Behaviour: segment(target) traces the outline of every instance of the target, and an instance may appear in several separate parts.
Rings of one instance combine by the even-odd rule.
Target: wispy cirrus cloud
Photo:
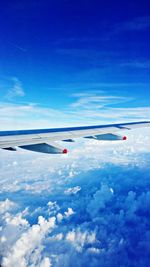
[[[0,105],[0,109],[1,115],[0,122],[3,130],[4,128],[7,129],[15,128],[13,129],[22,128],[26,128],[26,127],[30,128],[49,127],[53,125],[55,127],[59,125],[63,120],[63,122],[69,120],[67,119],[67,115],[59,110],[48,107],[41,106],[35,103],[17,104],[15,104],[7,102],[1,102]],[[57,123],[56,118],[60,118],[58,122]]]
[[[9,87],[9,88],[5,96],[5,99],[10,100],[11,100],[17,97],[21,97],[25,96],[25,92],[21,82],[17,77],[12,77],[8,79],[10,84]]]
[[[86,109],[90,109],[95,108],[93,109],[100,108],[104,108],[102,107],[113,105],[118,103],[127,102],[131,100],[131,98],[127,97],[118,96],[108,95],[100,94],[100,92],[97,92],[97,94],[92,92],[87,92],[89,93],[83,93],[73,94],[73,98],[74,97],[78,99],[73,103],[72,102],[71,107],[75,108],[80,107]]]
[[[136,60],[132,59],[134,60],[129,60],[121,63],[119,64],[121,68],[122,67],[128,67],[140,69],[146,69],[150,68],[150,61],[148,60]]]
[[[117,24],[114,24],[109,32],[106,33],[106,40],[105,38],[102,40],[106,41],[107,39],[108,38],[116,34],[120,34],[122,32],[131,32],[136,31],[136,32],[148,30],[150,29],[150,16],[142,16],[140,17],[136,17],[130,20],[123,21]]]
[[[108,107],[97,109],[99,108],[93,109],[84,109],[80,110],[76,109],[74,111],[70,111],[73,116],[80,117],[82,113],[82,118],[90,123],[109,123],[130,121],[149,120],[150,118],[150,107],[144,107],[140,106],[142,107],[134,107],[124,108]]]
[[[141,31],[146,30],[150,28],[150,16],[140,16],[129,20],[123,21],[117,24],[112,25],[111,29],[109,33],[109,34],[118,33],[121,31]],[[101,42],[106,40],[103,35],[99,37],[94,37],[89,35],[89,36],[78,37],[74,37],[74,36],[66,38],[62,38],[56,41],[56,45],[62,45],[70,43],[73,44],[75,43],[82,44],[89,42],[87,43],[101,43]],[[57,51],[61,53],[65,52],[69,54],[69,50],[65,49],[58,49]],[[75,55],[77,53],[78,49],[72,49]],[[107,31],[106,34],[108,33]]]
[[[21,46],[17,44],[10,42],[9,43],[10,45],[23,52],[26,52],[27,50]]]
[[[143,16],[141,17],[137,17],[129,21],[127,21],[123,23],[119,24],[121,25],[116,26],[116,32],[118,29],[118,31],[122,30],[127,31],[141,31],[146,30],[150,28],[150,16]]]
[[[135,17],[128,20],[125,20],[118,23],[113,24],[107,32],[105,32],[103,36],[101,41],[103,42],[107,42],[108,41],[116,35],[118,35],[122,33],[125,34],[133,32],[139,33],[140,32],[148,31],[150,28],[150,16],[138,16],[140,17]],[[120,41],[121,43],[121,40]]]
[[[150,107],[142,106],[132,107],[132,99],[127,97],[118,97],[110,95],[97,96],[93,94],[94,95],[83,93],[73,95],[78,99],[71,104],[60,110],[48,107],[40,106],[36,104],[15,104],[4,102],[0,102],[0,110],[1,114],[0,121],[0,129],[3,130],[19,129],[32,128],[44,128],[68,126],[75,126],[93,124],[107,123],[142,120],[149,120],[150,116]],[[128,101],[130,101],[130,105],[127,107],[120,107]],[[116,107],[116,104],[120,106]]]
[[[32,128],[44,128],[68,126],[74,126],[78,125],[108,123],[139,120],[149,120],[150,114],[150,107],[140,104],[133,107],[133,103],[135,104],[136,100],[135,97],[125,95],[125,93],[122,95],[116,92],[124,91],[128,88],[136,88],[136,90],[142,90],[139,88],[148,88],[148,84],[126,83],[96,83],[81,84],[81,85],[75,84],[72,90],[75,92],[81,92],[68,95],[68,104],[60,109],[54,108],[50,106],[39,105],[38,103],[33,103],[23,102],[19,104],[13,104],[14,101],[10,101],[0,102],[0,110],[1,114],[0,121],[0,126],[1,130],[19,129]],[[114,92],[109,94],[109,89],[111,89],[115,87]],[[73,85],[67,85],[70,87]]]
[[[150,67],[150,61],[146,58],[142,58],[140,55],[137,61],[137,55],[133,53],[132,57],[124,56],[120,57],[120,53],[116,51],[108,50],[109,49],[104,50],[96,51],[92,49],[87,49],[81,48],[75,49],[71,47],[72,48],[68,48],[58,49],[55,52],[61,56],[66,57],[70,60],[81,60],[85,63],[86,62],[91,65],[86,65],[89,66],[93,70],[92,65],[94,68],[94,74],[95,72],[95,68],[99,71],[109,68],[110,70],[110,65],[114,67],[111,67],[111,71],[115,70],[113,69],[115,68],[130,67],[137,69],[141,69],[148,68]],[[118,25],[113,27],[113,30],[109,33],[107,37],[111,37],[115,34],[119,34],[120,32],[125,31],[124,27],[122,25]]]

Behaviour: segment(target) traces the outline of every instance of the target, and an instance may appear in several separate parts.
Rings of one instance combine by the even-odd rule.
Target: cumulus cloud
[[[94,232],[92,233],[88,233],[87,231],[85,232],[81,232],[78,228],[75,232],[75,230],[73,230],[67,233],[66,238],[67,241],[71,243],[72,243],[72,244],[78,252],[82,252],[82,250],[85,245],[87,246],[87,245],[95,243],[96,241],[95,233]]]
[[[72,208],[68,208],[68,210],[64,213],[66,218],[67,218],[74,214],[75,213]]]
[[[2,263],[4,267],[11,266],[18,267],[18,262],[20,267],[25,267],[29,265],[33,266],[52,266],[50,265],[50,261],[47,257],[44,259],[40,260],[40,255],[42,248],[41,243],[46,234],[52,229],[54,228],[55,224],[55,218],[53,217],[48,220],[46,220],[41,215],[38,219],[38,224],[34,225],[28,229],[28,231],[22,234],[20,237],[12,247],[9,253],[3,258],[3,262]]]
[[[55,214],[60,208],[57,204],[55,200],[55,202],[50,201],[47,203],[48,209],[49,214]]]
[[[50,259],[47,257],[46,256],[40,264],[39,267],[51,267],[52,266],[51,263]]]
[[[11,201],[8,199],[4,200],[6,201],[0,201],[0,214],[6,213],[5,212],[10,210],[11,209],[15,207],[15,203]]]
[[[8,213],[5,214],[4,219],[5,217],[5,222],[10,225],[19,226],[28,226],[28,222],[27,220],[23,218],[23,214],[24,212],[20,213],[19,212],[16,216],[12,216]]]
[[[66,195],[77,194],[77,191],[78,193],[81,189],[81,187],[79,186],[74,186],[76,187],[66,189],[64,192]]]
[[[62,221],[63,217],[64,216],[60,213],[58,213],[57,216],[57,221],[60,222]]]
[[[88,203],[87,210],[92,217],[95,218],[99,213],[100,209],[105,209],[105,205],[111,200],[113,195],[112,190],[112,189],[107,186],[109,185],[102,184],[101,188],[99,189],[101,190],[97,190],[89,204]]]

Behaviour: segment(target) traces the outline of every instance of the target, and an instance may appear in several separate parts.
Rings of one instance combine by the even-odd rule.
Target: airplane
[[[145,127],[150,127],[150,121],[142,121],[140,122],[135,122],[123,123],[103,125],[85,126],[76,127],[56,128],[44,129],[22,130],[4,131],[0,131],[0,148],[6,150],[12,151],[16,151],[17,147],[28,150],[38,152],[52,154],[64,154],[68,153],[68,150],[57,145],[54,141],[74,142],[74,139],[82,137],[84,138],[96,140],[109,141],[125,140],[128,138],[123,135],[123,136],[116,134],[116,132],[126,130],[131,130],[136,128]]]

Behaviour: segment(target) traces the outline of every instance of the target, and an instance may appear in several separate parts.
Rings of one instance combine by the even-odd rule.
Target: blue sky
[[[6,1],[1,4],[0,31],[1,31],[0,50],[0,86],[1,108],[8,107],[5,111],[8,115],[8,124],[15,128],[13,121],[14,113],[18,122],[16,127],[25,127],[29,124],[22,125],[21,120],[16,113],[18,106],[25,110],[34,110],[34,114],[26,114],[26,121],[31,121],[33,125],[33,118],[46,121],[48,117],[42,114],[46,110],[53,111],[56,117],[58,112],[64,115],[59,117],[58,123],[61,125],[70,125],[72,121],[77,124],[93,123],[118,120],[122,121],[127,119],[127,112],[130,120],[146,119],[150,113],[147,109],[145,113],[145,108],[149,108],[149,102],[150,96],[149,89],[150,79],[149,75],[150,63],[149,40],[150,42],[150,22],[149,1],[116,1],[87,1],[83,0],[79,1],[40,1]],[[121,116],[116,118],[111,116],[114,112],[111,108],[123,108],[138,109],[132,115],[125,109]],[[50,124],[45,122],[42,126],[49,126],[54,125],[54,121]],[[111,115],[106,117],[102,115],[104,110]],[[83,119],[80,123],[80,114],[83,113]],[[2,128],[7,128],[1,121]],[[35,116],[38,112],[40,108],[39,115]],[[50,117],[47,121],[51,121]],[[101,114],[101,117],[96,114]]]

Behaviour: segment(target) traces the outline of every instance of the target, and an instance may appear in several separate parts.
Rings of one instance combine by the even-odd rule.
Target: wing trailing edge
[[[144,121],[140,122],[120,123],[113,124],[101,125],[86,126],[74,127],[59,128],[41,129],[26,130],[6,131],[0,131],[0,148],[9,150],[14,151],[16,146],[24,149],[43,153],[58,154],[67,153],[67,149],[64,149],[57,146],[55,142],[56,141],[73,142],[75,138],[79,138],[81,137],[99,140],[106,140],[110,141],[119,140],[125,140],[128,138],[125,136],[121,136],[115,133],[119,131],[121,132],[125,130],[130,130],[138,128],[146,127],[150,127],[150,121]]]

